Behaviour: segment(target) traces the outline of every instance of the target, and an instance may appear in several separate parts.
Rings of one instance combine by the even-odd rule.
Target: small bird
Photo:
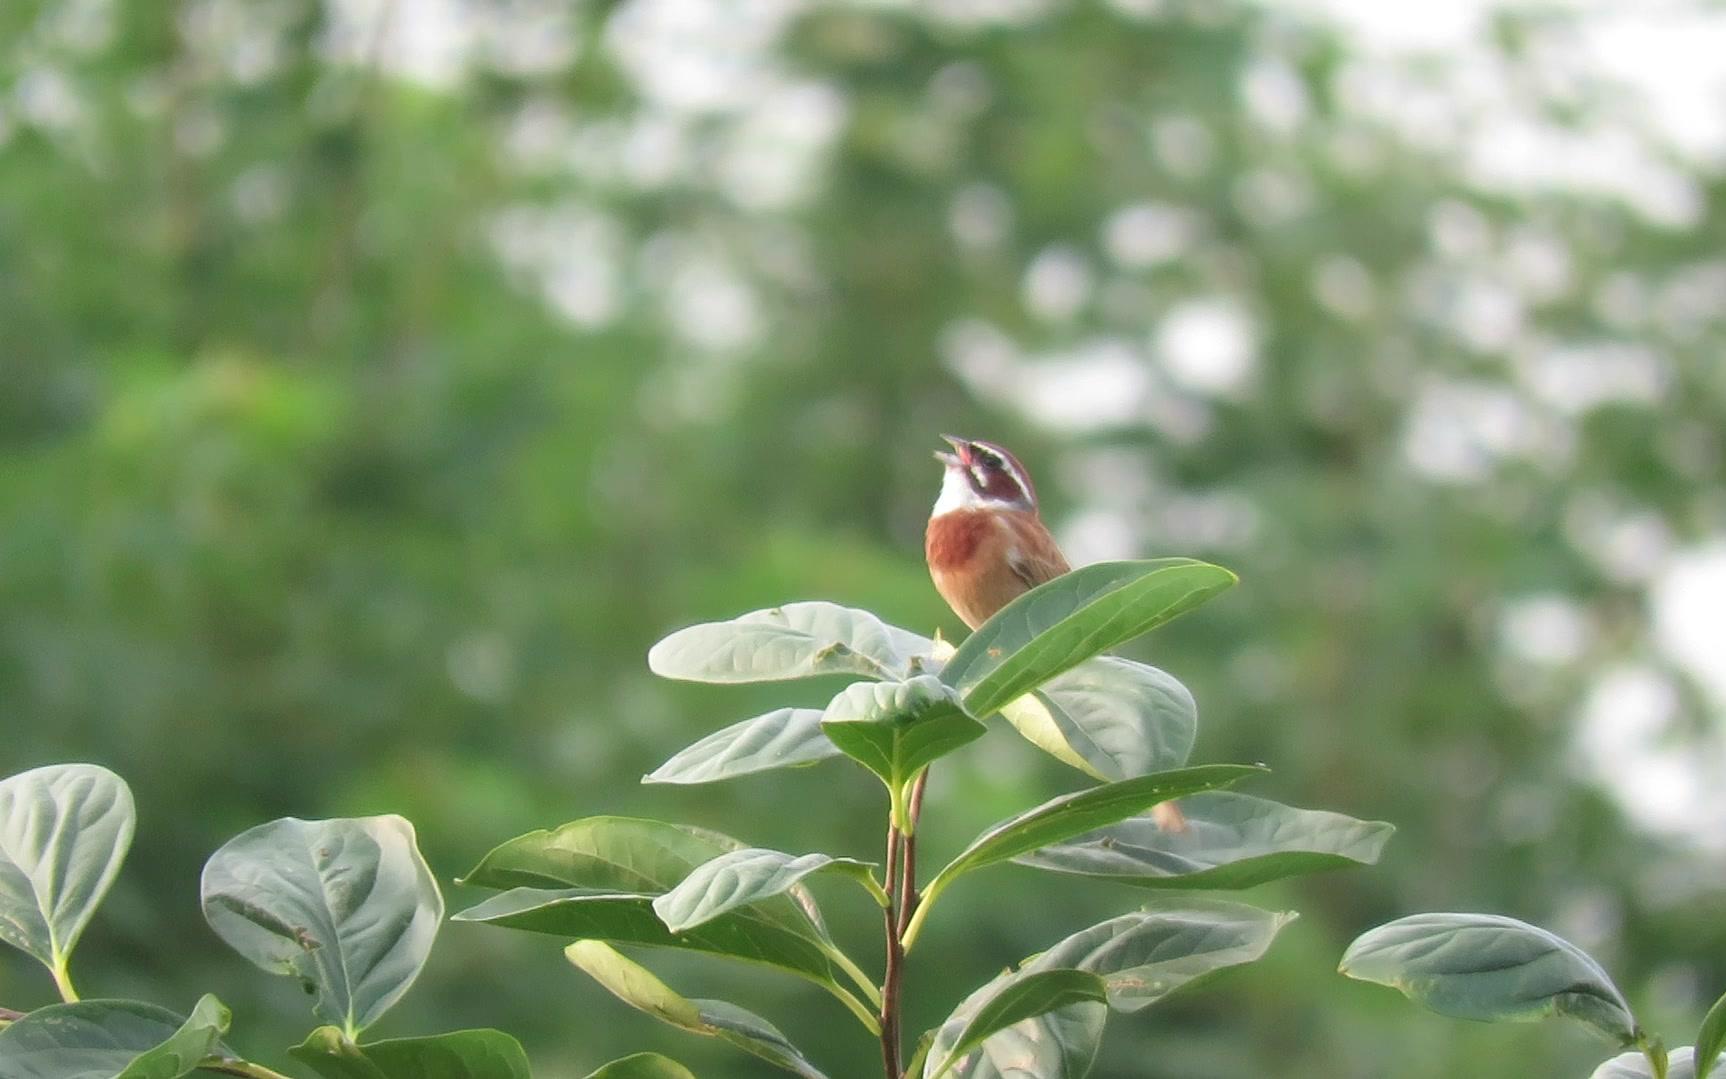
[[[1028,473],[1010,451],[995,443],[942,435],[955,452],[935,451],[944,468],[942,485],[925,532],[925,556],[936,589],[953,611],[973,630],[1022,593],[1071,571],[1069,564],[1039,514],[1036,492]],[[1152,816],[1164,831],[1185,831],[1187,821],[1173,802],[1153,806]]]
[[[941,489],[926,530],[924,553],[937,591],[966,625],[974,629],[1019,595],[1069,571],[1070,567],[1039,515],[1035,489],[1028,473],[1011,453],[996,443],[943,436],[955,452],[936,451],[945,469]]]

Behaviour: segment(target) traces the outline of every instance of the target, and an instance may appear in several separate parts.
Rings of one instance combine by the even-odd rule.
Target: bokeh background
[[[1682,1044],[1726,975],[1726,10],[1680,0],[1521,5],[1195,0],[623,0],[7,0],[0,27],[0,774],[60,760],[98,760],[131,780],[141,809],[133,857],[75,963],[85,994],[141,996],[183,1008],[211,989],[236,1008],[236,1045],[278,1067],[312,1021],[295,985],[254,972],[204,928],[196,904],[199,865],[230,834],[273,817],[403,812],[457,907],[473,897],[451,883],[497,840],[599,811],[697,820],[769,847],[877,856],[878,786],[837,766],[691,789],[640,788],[637,777],[704,732],[777,704],[818,702],[825,687],[682,688],[650,679],[643,653],[668,628],[799,598],[839,599],[918,630],[960,629],[928,586],[919,549],[943,430],[999,439],[1026,459],[1074,561],[1181,553],[1231,565],[1243,585],[1131,650],[1183,677],[1201,702],[1200,760],[1269,762],[1258,793],[1398,824],[1383,866],[1260,890],[1259,902],[1302,911],[1267,961],[1140,1016],[1112,1019],[1101,1077],[1582,1077],[1608,1049],[1579,1027],[1485,1027],[1440,1019],[1333,972],[1352,934],[1404,912],[1482,908],[1549,924],[1602,956],[1648,1019]],[[541,1076],[572,1077],[625,1050],[657,1047],[718,1078],[762,1069],[626,1010],[566,965],[551,942],[455,924],[380,1037],[493,1024],[522,1036]],[[911,966],[910,1029],[933,1025],[968,985],[1138,896],[1002,868],[953,893]],[[924,849],[949,852],[990,820],[1083,782],[1003,729],[939,770]],[[777,1020],[837,1077],[873,1074],[875,1052],[832,1001],[773,976],[653,959],[685,991],[734,996]],[[847,892],[826,890],[831,921],[873,966],[879,922]],[[27,1008],[51,999],[43,972],[12,953],[0,958],[0,1003]]]

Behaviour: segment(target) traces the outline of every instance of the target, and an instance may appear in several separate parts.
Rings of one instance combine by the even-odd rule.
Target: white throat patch
[[[932,517],[955,511],[987,508],[1002,509],[1016,508],[1014,503],[1006,500],[987,498],[975,491],[962,470],[949,467],[944,473],[941,489],[932,511]]]

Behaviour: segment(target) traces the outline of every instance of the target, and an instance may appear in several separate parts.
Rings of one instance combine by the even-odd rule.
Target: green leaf
[[[802,767],[842,755],[821,729],[822,709],[784,708],[728,726],[685,748],[643,779],[644,783],[701,784],[774,769]]]
[[[1723,1046],[1726,1046],[1726,995],[1723,995],[1711,1008],[1703,1020],[1696,1039],[1695,1052],[1696,1065],[1711,1072]]]
[[[1579,1019],[1620,1044],[1630,1044],[1636,1036],[1636,1024],[1622,995],[1598,963],[1574,945],[1545,930],[1507,917],[1480,914],[1434,913],[1402,918],[1367,932],[1349,946],[1338,969],[1347,976],[1392,987],[1434,1011],[1451,1017],[1487,1021],[1531,1021],[1557,1016]]]
[[[1111,782],[1185,764],[1198,730],[1196,705],[1190,693],[1176,679],[1157,668],[1116,657],[1099,656],[1058,675],[1034,691],[1006,703],[999,711],[1024,737],[1058,759],[1098,779]]]
[[[115,1079],[177,1079],[192,1072],[202,1060],[218,1053],[221,1037],[227,1032],[231,1018],[230,1010],[214,995],[206,994],[198,1001],[190,1015],[168,1039],[137,1057]]]
[[[839,974],[846,971],[833,946],[787,928],[761,913],[761,905],[737,909],[680,934],[673,934],[654,913],[651,896],[600,893],[585,889],[552,890],[517,888],[454,915],[454,920],[496,925],[577,940],[593,940],[681,949],[771,967],[803,978],[829,991],[868,1025],[874,1024],[873,1013],[838,983]],[[852,977],[869,994],[873,989],[859,974]]]
[[[1189,559],[1173,558],[1146,561],[1101,563],[1082,568],[1056,578],[1018,597],[983,624],[961,645],[940,674],[943,680],[961,690],[967,710],[973,715],[988,717],[1016,698],[1091,657],[1150,630],[1191,609],[1235,583],[1237,577],[1223,568]]]
[[[428,956],[445,908],[435,880],[418,850],[412,825],[398,815],[310,822],[287,817],[240,833],[211,856],[202,873],[201,896],[206,921],[228,944],[261,969],[297,978],[317,997],[313,1009],[320,1019],[340,1026],[351,1040],[382,1015],[410,986]]]
[[[772,1024],[746,1010],[723,1001],[693,1000],[677,994],[649,971],[598,940],[584,940],[571,945],[564,951],[568,959],[624,1002],[670,1024],[693,1033],[718,1038],[807,1079],[825,1078]]]
[[[797,856],[760,848],[747,848],[721,855],[697,867],[675,888],[652,901],[655,912],[672,932],[681,932],[700,925],[728,911],[782,894],[815,872],[830,872],[875,884],[871,864],[817,853]],[[886,898],[877,884],[870,890],[882,901]]]
[[[82,932],[119,872],[133,836],[135,812],[132,794],[123,780],[109,770],[88,763],[40,767],[0,781],[0,939],[26,952],[52,970],[66,995],[66,963]]]
[[[861,682],[852,685],[831,700],[820,723],[825,734],[841,751],[878,776],[891,792],[899,792],[925,766],[984,734],[985,726],[965,713],[956,693],[934,676],[923,675],[904,682],[877,683]]]
[[[639,818],[600,816],[570,822],[554,830],[533,832],[508,841],[489,852],[463,882],[490,888],[574,888],[602,892],[657,896],[673,890],[700,866],[722,855],[746,848],[740,841],[712,830]],[[793,884],[779,897],[762,899],[751,908],[757,919],[813,940],[826,943],[829,939],[813,898],[803,886]]]
[[[346,1038],[340,1028],[326,1026],[313,1031],[301,1045],[290,1049],[288,1054],[326,1079],[530,1079],[531,1073],[526,1055],[516,1038],[491,1028],[464,1030],[431,1036],[391,1039],[357,1045]]]
[[[1097,1055],[1109,1010],[1103,1004],[1087,1001],[1020,1021],[988,1038],[963,1073],[966,1079],[1081,1079],[1089,1073]]]
[[[1117,1011],[1134,1012],[1220,971],[1257,960],[1266,952],[1281,929],[1295,919],[1294,913],[1276,913],[1233,902],[1197,899],[1155,906],[1107,920],[1069,936],[1026,964],[1025,970],[1078,969],[1100,976],[1106,988],[1110,1006]]]
[[[905,947],[912,945],[923,921],[938,895],[962,874],[1036,850],[1117,821],[1162,802],[1232,783],[1243,777],[1264,771],[1258,767],[1237,765],[1207,765],[1163,772],[1108,784],[1061,796],[998,824],[985,831],[932,878],[905,934]]]
[[[203,997],[189,1019],[153,1004],[124,1000],[93,1000],[42,1007],[0,1030],[0,1074],[7,1079],[177,1079],[192,1072],[201,1060],[214,1054],[227,1055],[219,1041],[228,1021],[228,1011],[212,996]]]
[[[677,1062],[660,1054],[648,1052],[635,1054],[607,1063],[588,1075],[585,1079],[697,1079],[689,1070]]]
[[[1654,1073],[1646,1055],[1638,1049],[1621,1054],[1601,1064],[1591,1075],[1590,1079],[1654,1079]],[[1695,1056],[1691,1047],[1673,1049],[1669,1054],[1666,1079],[1696,1079]],[[1707,1074],[1707,1079],[1726,1079],[1726,1062],[1717,1061]]]
[[[894,680],[915,674],[933,648],[933,642],[887,624],[868,612],[825,602],[799,602],[747,614],[728,621],[700,624],[676,631],[653,646],[648,655],[649,669],[662,677],[713,683],[730,683],[787,680],[842,673]]]
[[[1140,816],[1016,857],[1018,864],[1059,872],[1098,877],[1147,888],[1239,889],[1290,876],[1375,862],[1395,829],[1388,823],[1360,820],[1330,812],[1300,809],[1244,794],[1218,791],[1195,794],[1180,804],[1187,823],[1183,830],[1165,829],[1151,816]]]
[[[990,982],[979,992],[966,999],[938,1030],[923,1068],[924,1079],[939,1079],[982,1045],[989,1037],[1022,1021],[1087,1001],[1101,1002],[1107,998],[1103,983],[1095,974],[1071,969],[1024,970]]]

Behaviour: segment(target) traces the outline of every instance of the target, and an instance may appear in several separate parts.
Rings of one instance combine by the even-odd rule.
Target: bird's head
[[[940,495],[933,509],[933,516],[960,509],[989,509],[1037,511],[1036,493],[1028,473],[1013,455],[1000,445],[985,441],[942,436],[954,452],[938,451],[934,454],[945,469]]]

